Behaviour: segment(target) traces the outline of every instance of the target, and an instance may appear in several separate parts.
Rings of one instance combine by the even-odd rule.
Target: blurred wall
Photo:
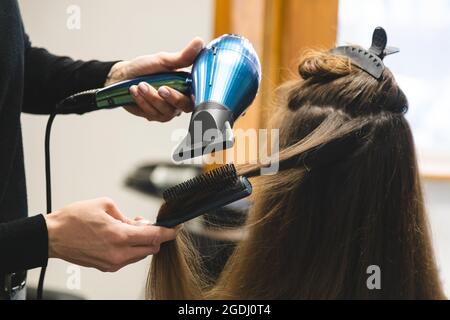
[[[425,201],[431,229],[435,254],[441,278],[447,298],[450,298],[450,214],[450,181],[437,181],[425,180],[424,187]]]
[[[174,51],[180,49],[194,36],[200,36],[207,41],[211,38],[213,0],[198,0],[194,1],[174,0],[159,1],[153,0],[92,0],[21,0],[20,3],[25,26],[34,46],[44,46],[53,53],[68,55],[78,59],[121,60],[159,51]],[[130,217],[140,215],[153,219],[160,202],[128,190],[123,185],[123,180],[133,167],[146,161],[169,160],[172,149],[176,143],[170,140],[172,130],[176,128],[186,128],[190,116],[186,115],[164,124],[150,122],[130,115],[122,109],[79,116],[62,116],[56,118],[52,133],[52,158],[53,208],[58,208],[70,202],[102,196],[108,196],[114,199],[123,212]],[[139,263],[129,266],[114,274],[107,274],[85,268],[81,268],[80,289],[68,289],[76,284],[71,277],[76,272],[69,263],[50,259],[46,280],[46,287],[70,291],[92,299],[142,299],[149,259]],[[23,115],[22,119],[27,177],[29,208],[31,214],[45,212],[44,145],[44,133],[47,116]],[[71,14],[66,12],[71,5],[77,5],[81,12],[80,29],[68,30],[67,21]],[[29,284],[36,284],[39,273],[37,269],[29,272]]]

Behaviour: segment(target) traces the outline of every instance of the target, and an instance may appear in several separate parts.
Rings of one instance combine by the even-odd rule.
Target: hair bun
[[[312,78],[316,78],[318,80],[335,79],[350,74],[352,70],[352,65],[350,59],[343,56],[339,56],[326,52],[310,50],[304,53],[298,67],[299,75],[305,80]]]

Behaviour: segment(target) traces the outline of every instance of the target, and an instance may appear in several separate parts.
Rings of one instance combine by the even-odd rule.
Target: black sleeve
[[[95,88],[103,87],[107,76],[113,64],[117,62],[102,62],[94,60],[88,61],[73,60],[68,57],[54,55],[50,53],[45,49],[41,48],[32,47],[27,35],[25,37],[25,76],[23,110],[24,112],[36,114],[49,114],[54,110],[55,104],[64,98],[74,93]]]
[[[35,216],[10,222],[0,224],[0,252],[2,257],[9,257],[6,259],[2,258],[0,265],[0,273],[7,273],[14,272],[18,270],[26,270],[46,265],[48,257],[48,233],[45,220],[42,214]]]

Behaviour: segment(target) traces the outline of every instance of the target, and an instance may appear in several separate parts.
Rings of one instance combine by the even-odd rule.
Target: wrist
[[[60,227],[60,224],[58,216],[59,216],[58,212],[55,212],[50,214],[44,215],[45,220],[47,228],[48,236],[48,257],[51,258],[57,258],[59,257],[56,251],[55,245],[57,241],[57,237],[58,231]]]
[[[121,61],[116,63],[111,67],[111,68],[109,73],[105,81],[104,87],[120,81],[127,79],[127,61]]]

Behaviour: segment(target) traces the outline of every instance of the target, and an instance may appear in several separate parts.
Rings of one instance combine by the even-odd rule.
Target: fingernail
[[[200,37],[197,37],[195,38],[198,42],[195,47],[196,50],[199,51],[202,49],[203,49],[203,42]]]
[[[145,94],[146,93],[149,91],[148,85],[146,83],[142,82],[140,83],[139,83],[138,87],[141,92]]]
[[[160,87],[158,90],[159,95],[163,97],[164,98],[168,98],[170,95],[170,93],[167,88],[163,87]]]
[[[195,50],[198,52],[200,52],[203,48],[203,46],[204,45],[200,44],[196,46]]]
[[[131,96],[137,97],[139,95],[138,91],[138,87],[135,85],[134,85],[130,87],[130,93],[133,95]]]

